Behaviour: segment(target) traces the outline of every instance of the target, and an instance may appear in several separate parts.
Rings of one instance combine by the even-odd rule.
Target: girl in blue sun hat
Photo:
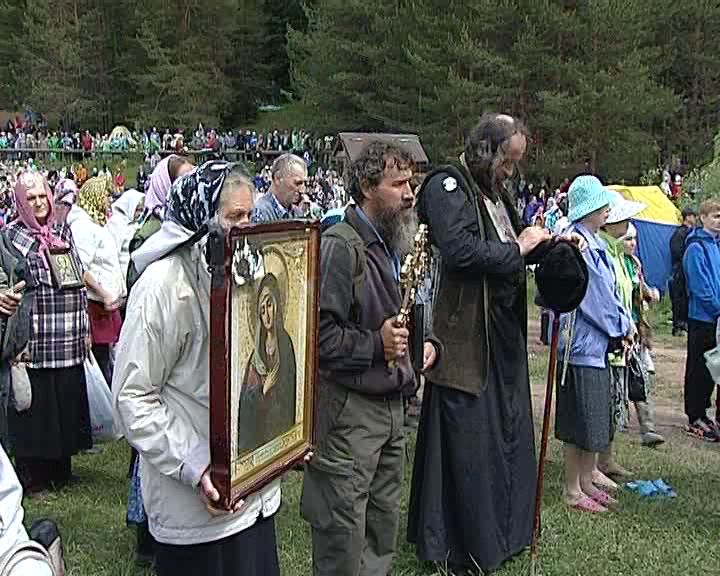
[[[586,246],[583,252],[589,278],[587,293],[577,310],[561,319],[562,326],[557,383],[557,403],[555,429],[556,437],[564,443],[565,482],[564,499],[567,505],[585,512],[603,513],[616,502],[610,495],[593,484],[593,473],[596,468],[598,454],[606,451],[610,445],[611,427],[610,375],[607,362],[608,348],[622,347],[623,339],[630,341],[634,336],[634,324],[616,294],[613,265],[606,251],[606,246],[598,234],[608,217],[613,196],[595,176],[582,175],[575,179],[569,190],[569,219],[572,224],[567,232],[577,234],[585,240]]]

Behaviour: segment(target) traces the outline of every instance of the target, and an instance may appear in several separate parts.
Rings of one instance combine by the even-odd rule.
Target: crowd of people
[[[538,193],[515,179],[526,152],[528,133],[521,121],[503,114],[486,114],[468,130],[463,152],[456,162],[419,175],[407,150],[372,140],[349,167],[347,187],[335,171],[318,169],[311,179],[307,158],[287,151],[252,176],[239,164],[216,159],[195,166],[185,155],[168,154],[128,189],[109,174],[78,174],[76,167],[52,173],[29,161],[5,166],[1,201],[7,216],[0,237],[1,311],[5,344],[0,369],[0,442],[9,451],[26,495],[64,487],[72,476],[72,456],[93,446],[84,360],[93,356],[112,391],[115,424],[132,448],[127,521],[137,529],[137,558],[153,563],[160,576],[181,573],[279,575],[274,516],[282,501],[280,479],[268,482],[229,511],[218,510],[220,495],[210,473],[208,230],[283,220],[317,219],[339,211],[338,222],[325,228],[321,245],[318,344],[319,363],[317,441],[304,466],[301,514],[311,527],[313,572],[317,576],[388,575],[398,539],[406,435],[403,426],[408,399],[422,396],[406,533],[419,558],[457,576],[493,571],[531,544],[537,467],[527,351],[527,269],[534,266],[540,303],[559,331],[555,436],[563,445],[564,469],[563,502],[582,513],[604,514],[617,505],[618,480],[633,474],[614,458],[613,440],[628,424],[631,402],[638,416],[642,444],[651,448],[665,442],[656,429],[652,399],[652,336],[645,312],[661,295],[644,281],[632,219],[645,207],[609,190],[589,173],[566,180],[554,194],[545,182]],[[685,397],[690,434],[708,440],[720,440],[716,422],[707,414],[714,385],[702,355],[716,344],[716,323],[720,313],[720,203],[711,199],[698,209],[702,227],[685,230],[680,260],[688,296],[688,358]],[[400,305],[400,262],[412,252],[419,223],[429,225],[433,266],[423,300],[429,320],[420,332],[422,359],[413,359],[409,330],[395,321]],[[293,342],[266,339],[257,375],[274,382],[282,354]],[[11,373],[24,370],[32,395],[31,408],[19,409]],[[271,325],[281,302],[268,287],[262,314]]]
[[[667,165],[662,172],[662,179],[660,186],[666,196],[675,202],[679,201],[683,194],[683,188],[684,176],[682,172],[678,170],[671,171]]]
[[[147,161],[172,153],[185,154],[189,151],[204,151],[218,155],[225,154],[231,159],[236,159],[293,152],[312,164],[312,160],[325,159],[333,153],[336,142],[336,136],[315,134],[300,128],[261,131],[245,129],[225,129],[207,128],[200,124],[193,130],[150,127],[131,130],[121,126],[108,133],[86,130],[50,130],[44,124],[18,118],[8,121],[0,133],[0,151],[18,151],[12,156],[18,160],[36,155],[41,151],[49,151],[48,158],[53,162],[63,157],[63,153],[78,153],[84,158],[102,158],[114,153],[143,152]]]
[[[17,216],[12,191],[18,175],[26,171],[39,172],[45,176],[52,188],[58,182],[64,179],[71,179],[79,188],[89,179],[99,177],[108,180],[112,189],[112,198],[116,199],[127,190],[135,190],[144,192],[150,183],[150,174],[156,166],[163,161],[159,156],[156,163],[149,161],[141,163],[136,173],[134,182],[125,176],[127,170],[125,161],[116,164],[113,170],[106,164],[78,162],[63,166],[58,169],[49,169],[47,163],[30,158],[26,160],[0,161],[0,226],[7,224]],[[343,179],[336,169],[308,163],[308,158],[303,158],[307,173],[299,206],[303,213],[319,219],[329,210],[337,210],[344,206],[350,199],[345,187]],[[272,164],[267,164],[264,159],[257,162],[253,183],[259,194],[263,194],[269,190],[272,182]]]
[[[685,413],[688,419],[687,433],[692,436],[709,442],[720,442],[720,386],[716,394],[716,408],[714,417],[708,414],[715,386],[715,382],[706,364],[705,354],[720,344],[720,332],[717,327],[720,316],[720,249],[717,244],[720,233],[720,200],[710,199],[702,203],[697,211],[688,208],[682,211],[683,222],[671,237],[670,248],[673,264],[673,278],[671,284],[671,294],[673,318],[673,334],[679,336],[687,334],[687,349],[684,384]]]

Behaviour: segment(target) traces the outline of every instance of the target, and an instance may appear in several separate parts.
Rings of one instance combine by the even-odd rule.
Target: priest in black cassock
[[[531,543],[536,475],[536,464],[527,354],[526,264],[536,261],[537,247],[551,238],[545,229],[534,227],[523,229],[509,184],[527,147],[527,130],[518,120],[504,114],[486,114],[468,134],[458,166],[442,166],[429,175],[418,197],[420,219],[429,225],[436,265],[433,326],[442,347],[438,363],[427,374],[416,449],[407,538],[417,546],[418,558],[437,563],[450,574],[463,575],[496,569],[509,558],[525,549]]]

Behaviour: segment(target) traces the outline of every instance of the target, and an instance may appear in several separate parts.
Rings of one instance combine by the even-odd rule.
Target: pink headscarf
[[[39,252],[47,262],[46,254],[51,249],[62,249],[67,248],[66,244],[52,233],[52,229],[55,221],[54,208],[54,198],[46,179],[41,174],[30,172],[24,172],[18,179],[14,189],[16,208],[20,220],[33,236],[40,243]],[[27,192],[39,186],[43,186],[47,194],[48,212],[45,223],[41,225],[36,219],[32,208],[27,199]]]
[[[169,162],[175,155],[170,155],[159,162],[151,174],[145,200],[145,210],[150,213],[157,213],[165,206],[167,194],[172,184],[169,172]]]

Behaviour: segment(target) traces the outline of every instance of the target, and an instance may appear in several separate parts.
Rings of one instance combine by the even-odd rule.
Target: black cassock
[[[527,354],[527,294],[524,274],[487,277],[490,298],[486,313],[488,317],[489,370],[486,387],[479,396],[449,387],[432,384],[431,374],[426,383],[416,449],[408,526],[408,540],[416,545],[419,559],[480,567],[485,571],[495,569],[531,544],[536,475],[536,464]],[[455,210],[447,205],[462,202],[451,194],[445,201],[445,211],[433,210],[437,229],[441,233],[445,223],[437,220],[474,213],[466,205]],[[467,358],[447,358],[451,362],[464,362]],[[491,225],[484,210],[485,225]]]

